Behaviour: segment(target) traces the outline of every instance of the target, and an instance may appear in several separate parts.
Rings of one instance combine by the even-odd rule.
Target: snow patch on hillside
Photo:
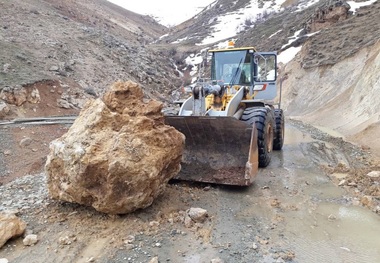
[[[277,58],[277,62],[280,63],[286,64],[290,62],[290,61],[294,59],[294,58],[298,53],[301,50],[302,46],[298,47],[291,47],[280,53]]]
[[[206,45],[217,42],[236,35],[237,33],[241,31],[247,26],[253,26],[257,19],[262,19],[266,15],[274,12],[278,12],[282,10],[281,6],[286,0],[276,0],[273,2],[265,2],[261,8],[260,3],[256,0],[251,0],[248,6],[239,9],[233,12],[220,16],[214,18],[209,21],[216,21],[216,23],[213,27],[213,33],[209,36],[205,38],[202,42],[196,45]]]
[[[305,0],[307,1],[303,1],[299,2],[299,3],[295,11],[293,12],[300,12],[315,4],[319,2],[321,0]]]
[[[349,4],[351,8],[349,8],[351,9],[349,10],[353,12],[354,15],[356,12],[356,10],[362,7],[370,5],[376,2],[378,0],[368,0],[370,1],[362,2],[348,1],[347,4]]]

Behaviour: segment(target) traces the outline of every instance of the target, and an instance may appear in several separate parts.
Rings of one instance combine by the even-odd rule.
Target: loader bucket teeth
[[[185,148],[182,160],[180,172],[175,179],[210,183],[247,186],[252,183],[257,173],[258,165],[257,133],[256,128],[236,119],[232,117],[180,116],[166,116],[165,119],[166,124],[171,125],[186,136]]]

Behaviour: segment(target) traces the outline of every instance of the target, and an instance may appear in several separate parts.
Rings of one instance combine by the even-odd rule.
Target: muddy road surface
[[[380,262],[380,218],[378,212],[378,199],[364,192],[365,185],[351,178],[359,172],[365,173],[374,165],[362,149],[297,122],[287,124],[285,144],[282,152],[274,152],[270,166],[260,170],[256,180],[252,186],[245,188],[175,182],[170,184],[163,195],[147,209],[123,216],[109,216],[79,205],[54,201],[47,196],[44,173],[20,177],[0,187],[0,211],[13,210],[27,223],[27,234],[32,233],[38,235],[38,242],[32,246],[23,246],[22,237],[9,241],[0,251],[0,257],[13,263],[20,262],[183,262],[193,263],[204,262],[305,262],[309,263],[368,262]],[[203,223],[184,224],[184,216],[190,207],[206,208],[208,216]],[[362,201],[370,199],[371,203]]]

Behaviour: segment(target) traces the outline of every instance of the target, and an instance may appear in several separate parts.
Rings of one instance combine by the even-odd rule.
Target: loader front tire
[[[273,149],[276,150],[281,150],[283,146],[284,141],[285,127],[285,123],[283,111],[282,109],[275,109],[274,113],[275,117],[275,133],[273,145]]]
[[[267,167],[271,160],[271,153],[273,148],[274,134],[274,119],[273,112],[269,108],[263,107],[255,107],[251,108],[246,108],[241,118],[242,121],[247,123],[247,124],[251,125],[255,124],[258,134],[257,142],[258,146],[259,154],[259,167]]]

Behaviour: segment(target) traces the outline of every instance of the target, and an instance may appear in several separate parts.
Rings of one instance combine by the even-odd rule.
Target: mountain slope
[[[122,9],[106,1],[97,0],[93,1],[82,0],[78,1],[36,0],[0,1],[0,7],[1,25],[0,30],[0,47],[3,51],[0,55],[0,87],[23,85],[46,79],[55,79],[79,90],[90,89],[99,94],[112,83],[119,79],[130,79],[138,82],[145,86],[148,95],[161,97],[162,92],[175,88],[176,75],[172,73],[172,63],[163,56],[147,47],[146,44],[166,32],[166,28],[146,16],[142,16]]]

